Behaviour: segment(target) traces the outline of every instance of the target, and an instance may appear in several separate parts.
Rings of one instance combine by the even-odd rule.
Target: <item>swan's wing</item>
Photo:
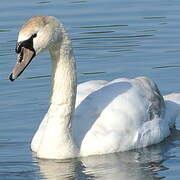
[[[143,77],[133,79],[117,79],[110,82],[102,88],[92,93],[85,98],[79,105],[76,109],[75,114],[74,126],[78,126],[74,128],[74,134],[77,142],[80,142],[79,146],[81,146],[81,153],[88,155],[89,154],[93,154],[114,152],[123,150],[128,150],[133,148],[137,146],[137,141],[146,134],[152,134],[152,132],[147,132],[152,130],[150,128],[139,135],[139,131],[146,122],[162,119],[164,115],[164,102],[162,97],[156,85],[150,80]],[[153,143],[153,140],[146,142],[146,144]],[[167,135],[169,132],[163,133]]]
[[[82,83],[77,86],[77,91],[76,104],[76,108],[81,102],[82,101],[87,97],[87,96],[95,91],[96,91],[101,88],[105,86],[108,82],[109,81],[101,80],[93,80],[89,81]]]

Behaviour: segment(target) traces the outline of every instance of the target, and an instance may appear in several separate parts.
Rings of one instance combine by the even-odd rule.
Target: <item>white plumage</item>
[[[80,156],[86,156],[98,154],[103,154],[129,150],[131,149],[143,147],[161,142],[165,138],[170,135],[170,130],[174,125],[176,117],[179,111],[180,94],[165,96],[165,102],[155,83],[149,79],[144,77],[140,77],[133,79],[121,78],[108,82],[103,80],[91,81],[79,84],[76,92],[76,68],[70,40],[62,24],[60,24],[56,18],[50,17],[36,16],[29,20],[21,29],[18,39],[23,40],[27,40],[32,33],[37,33],[37,37],[33,41],[34,48],[37,54],[44,50],[48,49],[51,55],[53,64],[51,97],[50,106],[48,111],[40,125],[32,141],[31,147],[33,151],[37,153],[37,156],[41,158],[58,159],[70,158]]]

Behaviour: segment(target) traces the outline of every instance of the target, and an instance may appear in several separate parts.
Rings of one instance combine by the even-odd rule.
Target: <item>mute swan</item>
[[[90,81],[80,84],[77,88],[76,77],[76,65],[69,37],[63,26],[55,17],[49,16],[34,16],[23,25],[19,33],[16,49],[17,57],[17,62],[9,77],[11,81],[15,80],[24,70],[35,56],[45,50],[49,50],[52,60],[53,67],[52,76],[52,86],[50,104],[49,109],[39,127],[32,140],[31,149],[36,153],[38,158],[57,159],[61,159],[100,154],[104,154],[128,150],[147,146],[161,142],[165,138],[170,135],[170,128],[173,127],[179,108],[180,94],[173,94],[166,97],[166,102],[161,95],[155,83],[149,79],[144,77],[139,77],[134,79],[120,78],[109,82],[101,80],[94,81]]]

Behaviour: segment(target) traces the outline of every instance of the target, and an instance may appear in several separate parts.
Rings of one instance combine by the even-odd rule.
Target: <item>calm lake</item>
[[[30,150],[30,145],[31,139],[48,108],[51,67],[49,54],[45,53],[35,58],[31,64],[19,79],[13,83],[8,80],[8,77],[16,60],[16,56],[14,51],[18,32],[21,25],[33,15],[52,15],[58,17],[63,22],[71,37],[78,68],[78,82],[83,82],[92,79],[103,79],[110,80],[120,77],[127,77],[146,76],[153,79],[157,83],[162,94],[180,91],[180,0],[174,0],[80,0],[36,0],[26,1],[22,0],[14,1],[1,0],[0,3],[0,179],[5,180],[23,180],[46,179],[51,180],[80,179],[84,180],[89,179],[116,180],[158,180],[162,179],[177,180],[180,178],[180,131],[174,131],[172,135],[160,144],[137,150],[126,152],[86,158],[60,161],[46,160],[40,160],[34,157]],[[177,122],[177,129],[180,129],[180,122]]]

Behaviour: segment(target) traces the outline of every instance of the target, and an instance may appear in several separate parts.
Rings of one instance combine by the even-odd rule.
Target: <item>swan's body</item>
[[[62,24],[60,24],[56,18],[50,17],[36,16],[29,20],[22,28],[19,34],[17,51],[20,56],[28,49],[30,53],[29,57],[30,61],[34,56],[33,52],[37,54],[44,50],[49,49],[52,59],[53,66],[52,79],[52,87],[50,105],[49,109],[39,127],[32,141],[31,146],[32,150],[37,153],[37,156],[41,158],[59,159],[70,158],[80,156],[87,156],[97,154],[103,154],[129,150],[158,143],[170,135],[170,128],[174,126],[175,119],[179,109],[180,95],[178,94],[176,99],[174,95],[167,96],[165,102],[154,82],[144,77],[129,79],[121,78],[108,82],[103,80],[86,82],[81,84],[76,88],[76,68],[70,40]],[[10,77],[12,81],[24,70],[22,61],[25,68],[29,62],[27,59],[21,61],[18,61]],[[22,47],[21,44],[28,41],[31,42],[32,48]],[[17,69],[20,68],[20,73]],[[21,49],[18,49],[20,45]]]

